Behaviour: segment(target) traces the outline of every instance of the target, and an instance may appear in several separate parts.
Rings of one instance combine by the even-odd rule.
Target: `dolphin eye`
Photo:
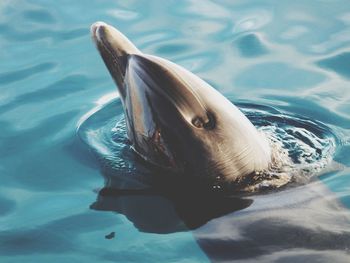
[[[202,120],[204,119],[200,117],[196,117],[192,119],[192,123],[196,128],[203,129],[210,129],[214,128],[215,124],[214,117],[212,114],[208,113],[207,116],[208,117],[207,120]]]
[[[195,117],[192,121],[192,123],[195,127],[199,128],[203,128],[204,124],[204,123],[203,119],[199,117]]]

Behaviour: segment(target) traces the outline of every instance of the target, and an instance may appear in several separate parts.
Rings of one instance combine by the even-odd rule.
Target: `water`
[[[350,94],[349,90],[350,60],[350,7],[346,0],[320,1],[185,1],[91,1],[1,0],[0,5],[0,121],[1,125],[0,146],[0,262],[208,262],[212,261],[239,262],[348,262],[350,242],[350,157]],[[116,190],[122,188],[144,189],[150,170],[132,154],[125,139],[123,121],[115,87],[90,38],[89,26],[98,19],[118,27],[144,52],[167,58],[185,67],[200,76],[235,102],[257,126],[282,143],[292,161],[288,176],[299,179],[280,188],[259,194],[270,182],[258,182],[257,193],[243,197],[208,195],[194,192],[182,185],[164,185],[156,190],[126,191]]]

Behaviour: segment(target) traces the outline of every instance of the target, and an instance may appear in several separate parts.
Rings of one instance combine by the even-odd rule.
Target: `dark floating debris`
[[[113,239],[115,236],[115,232],[111,232],[111,233],[106,235],[105,238],[108,239]]]

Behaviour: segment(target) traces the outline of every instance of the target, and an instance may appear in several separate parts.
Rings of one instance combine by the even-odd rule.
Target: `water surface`
[[[191,1],[121,1],[93,0],[89,1],[3,0],[0,4],[0,151],[0,262],[208,262],[349,262],[350,230],[350,90],[350,6],[346,0],[278,1]],[[152,191],[136,192],[101,190],[107,187],[122,188],[147,186],[147,170],[130,151],[123,135],[124,128],[115,86],[90,38],[89,26],[99,19],[115,26],[129,37],[142,51],[172,60],[200,76],[236,103],[260,128],[266,122],[280,134],[291,129],[303,147],[284,146],[294,150],[295,162],[311,164],[335,160],[343,169],[324,167],[326,172],[308,179],[306,183],[288,187],[283,190],[243,197],[223,197],[194,194],[187,188],[180,185]]]

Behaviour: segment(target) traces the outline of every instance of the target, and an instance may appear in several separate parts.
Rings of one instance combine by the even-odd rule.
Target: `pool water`
[[[258,262],[350,262],[350,100],[350,6],[346,0],[279,1],[229,1],[221,0],[181,1],[141,0],[135,1],[1,0],[0,5],[0,238],[0,262]],[[252,121],[256,126],[280,142],[291,158],[293,182],[281,188],[257,192],[246,197],[206,195],[184,185],[165,184],[153,191],[149,190],[149,169],[131,151],[126,138],[121,106],[115,86],[90,37],[89,26],[98,19],[114,25],[134,42],[143,52],[163,57],[179,64],[201,77],[232,100]],[[264,189],[269,182],[259,182]]]

